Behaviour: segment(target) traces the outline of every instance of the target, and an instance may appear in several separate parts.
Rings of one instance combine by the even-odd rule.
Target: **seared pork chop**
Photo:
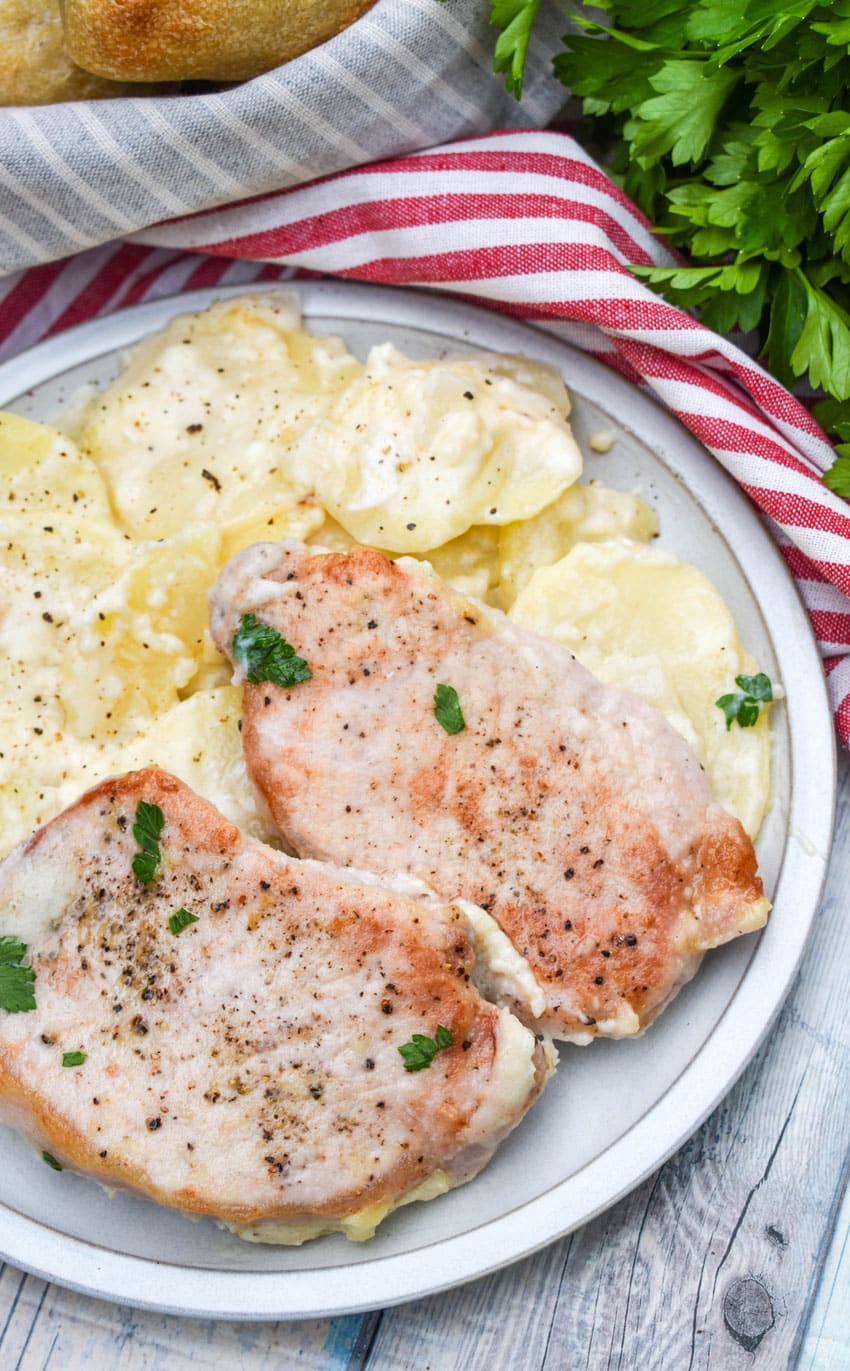
[[[57,1161],[113,1186],[125,1186],[192,1215],[210,1215],[251,1239],[290,1242],[334,1230],[366,1238],[389,1209],[415,1198],[427,1198],[473,1176],[538,1095],[547,1071],[542,1047],[509,1012],[484,1001],[470,981],[473,954],[463,914],[437,901],[418,881],[380,882],[362,873],[294,860],[248,837],[175,778],[151,768],[101,783],[14,851],[0,868],[0,935],[24,941],[34,974],[35,1009],[0,1013],[0,1115]],[[146,810],[149,836],[136,874],[132,865],[140,847],[133,832],[140,803],[159,808],[163,822],[157,839],[156,810]],[[420,1070],[407,1069],[415,1034],[428,1041]]]
[[[447,898],[463,898],[486,909],[531,968],[530,990],[495,977],[493,985],[527,1019],[558,1037],[623,1036],[640,1031],[692,974],[703,951],[763,925],[767,911],[752,845],[738,822],[714,803],[703,771],[684,740],[657,711],[622,689],[601,684],[565,650],[446,588],[426,564],[365,549],[321,554],[294,542],[250,547],[227,564],[211,594],[213,632],[220,649],[234,658],[234,638],[247,615],[280,632],[313,675],[290,686],[245,681],[243,741],[249,770],[283,838],[301,855],[388,872],[403,870],[425,880]],[[464,725],[454,733],[452,717],[453,689]],[[439,685],[446,712],[434,707]]]

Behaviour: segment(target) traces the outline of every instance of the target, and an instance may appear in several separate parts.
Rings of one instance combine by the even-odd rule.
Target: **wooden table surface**
[[[846,1196],[850,1155],[850,758],[839,762],[839,802],[833,855],[824,898],[798,980],[771,1035],[736,1087],[691,1141],[636,1191],[599,1219],[527,1260],[457,1290],[383,1312],[298,1323],[233,1323],[180,1319],[111,1305],[64,1290],[5,1265],[0,1274],[0,1368],[4,1371],[120,1371],[215,1367],[219,1371],[265,1371],[290,1367],[308,1371],[590,1371],[786,1371],[847,1371],[850,1366],[850,1201]]]

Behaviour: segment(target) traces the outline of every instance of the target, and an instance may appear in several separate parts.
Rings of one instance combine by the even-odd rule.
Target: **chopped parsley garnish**
[[[253,613],[242,615],[233,638],[232,649],[235,660],[244,671],[247,680],[254,684],[268,681],[282,687],[290,687],[311,678],[312,673],[306,661],[297,655],[294,649],[276,629],[259,621]]]
[[[452,1045],[453,1040],[451,1032],[441,1024],[437,1028],[433,1039],[423,1034],[413,1034],[410,1042],[404,1044],[397,1049],[404,1059],[404,1069],[409,1072],[415,1072],[430,1067],[437,1052]]]
[[[47,1151],[43,1151],[41,1155],[44,1162],[54,1170],[61,1172],[63,1169],[62,1165]]]
[[[62,1060],[62,1066],[66,1068],[74,1067],[82,1065],[87,1060],[87,1053],[83,1051],[72,1051],[63,1053]]]
[[[27,1012],[35,1009],[36,1005],[34,986],[35,974],[31,967],[21,963],[26,951],[26,945],[17,938],[7,935],[0,938],[0,1009],[10,1013]]]
[[[454,687],[439,683],[436,688],[434,699],[434,713],[437,720],[449,735],[457,734],[465,728],[465,722],[458,698],[457,692]]]
[[[141,882],[146,883],[151,881],[161,860],[161,854],[158,841],[164,825],[164,816],[159,806],[140,801],[137,808],[133,828],[133,835],[141,850],[133,857],[132,868],[134,873]]]
[[[772,684],[768,676],[764,672],[753,676],[738,675],[734,680],[740,691],[724,695],[715,702],[717,707],[721,709],[726,719],[726,730],[730,730],[733,722],[737,722],[741,728],[753,727],[758,720],[763,705],[772,702],[774,698]]]
[[[182,906],[170,916],[168,922],[168,926],[171,933],[176,936],[180,934],[184,929],[193,923],[198,921],[198,917]]]

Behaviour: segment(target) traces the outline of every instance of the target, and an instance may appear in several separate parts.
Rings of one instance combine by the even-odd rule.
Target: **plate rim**
[[[738,525],[743,542],[733,548],[740,572],[759,602],[772,643],[793,642],[793,655],[782,664],[790,771],[789,807],[784,848],[776,883],[776,896],[805,912],[777,950],[767,929],[710,1035],[672,1083],[639,1120],[581,1168],[539,1196],[462,1233],[433,1240],[416,1249],[333,1266],[263,1272],[180,1265],[124,1253],[58,1231],[0,1204],[0,1251],[6,1259],[40,1277],[91,1296],[171,1314],[225,1319],[276,1320],[340,1316],[419,1299],[483,1276],[532,1254],[603,1213],[657,1169],[696,1131],[745,1070],[778,1016],[802,959],[827,872],[833,830],[836,789],[836,742],[820,656],[806,611],[777,546],[734,480],[711,458],[704,484],[723,509],[722,529]],[[616,416],[617,423],[649,447],[642,416],[654,411],[655,424],[671,446],[705,449],[666,408],[604,365],[552,331],[425,290],[345,282],[281,281],[204,288],[133,305],[58,333],[0,364],[0,407],[20,399],[29,391],[73,367],[128,346],[172,317],[225,297],[294,290],[308,320],[335,319],[414,327],[469,345],[483,331],[507,340],[477,344],[563,362],[571,356],[582,379],[569,387]],[[781,579],[786,593],[768,607],[756,591]],[[763,981],[768,985],[769,1010],[757,1004]],[[436,1264],[422,1257],[434,1249],[440,1254]],[[619,1173],[619,1182],[611,1187],[609,1169]],[[823,785],[824,767],[832,779],[829,789]]]

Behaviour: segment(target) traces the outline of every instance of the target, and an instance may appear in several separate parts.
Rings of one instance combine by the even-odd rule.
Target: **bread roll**
[[[238,81],[253,77],[327,40],[370,8],[375,0],[62,0],[69,53],[80,66],[103,77],[124,81],[192,80]]]
[[[136,87],[105,80],[75,65],[67,53],[58,0],[0,0],[0,106],[45,104],[70,100],[99,98],[144,93]]]

